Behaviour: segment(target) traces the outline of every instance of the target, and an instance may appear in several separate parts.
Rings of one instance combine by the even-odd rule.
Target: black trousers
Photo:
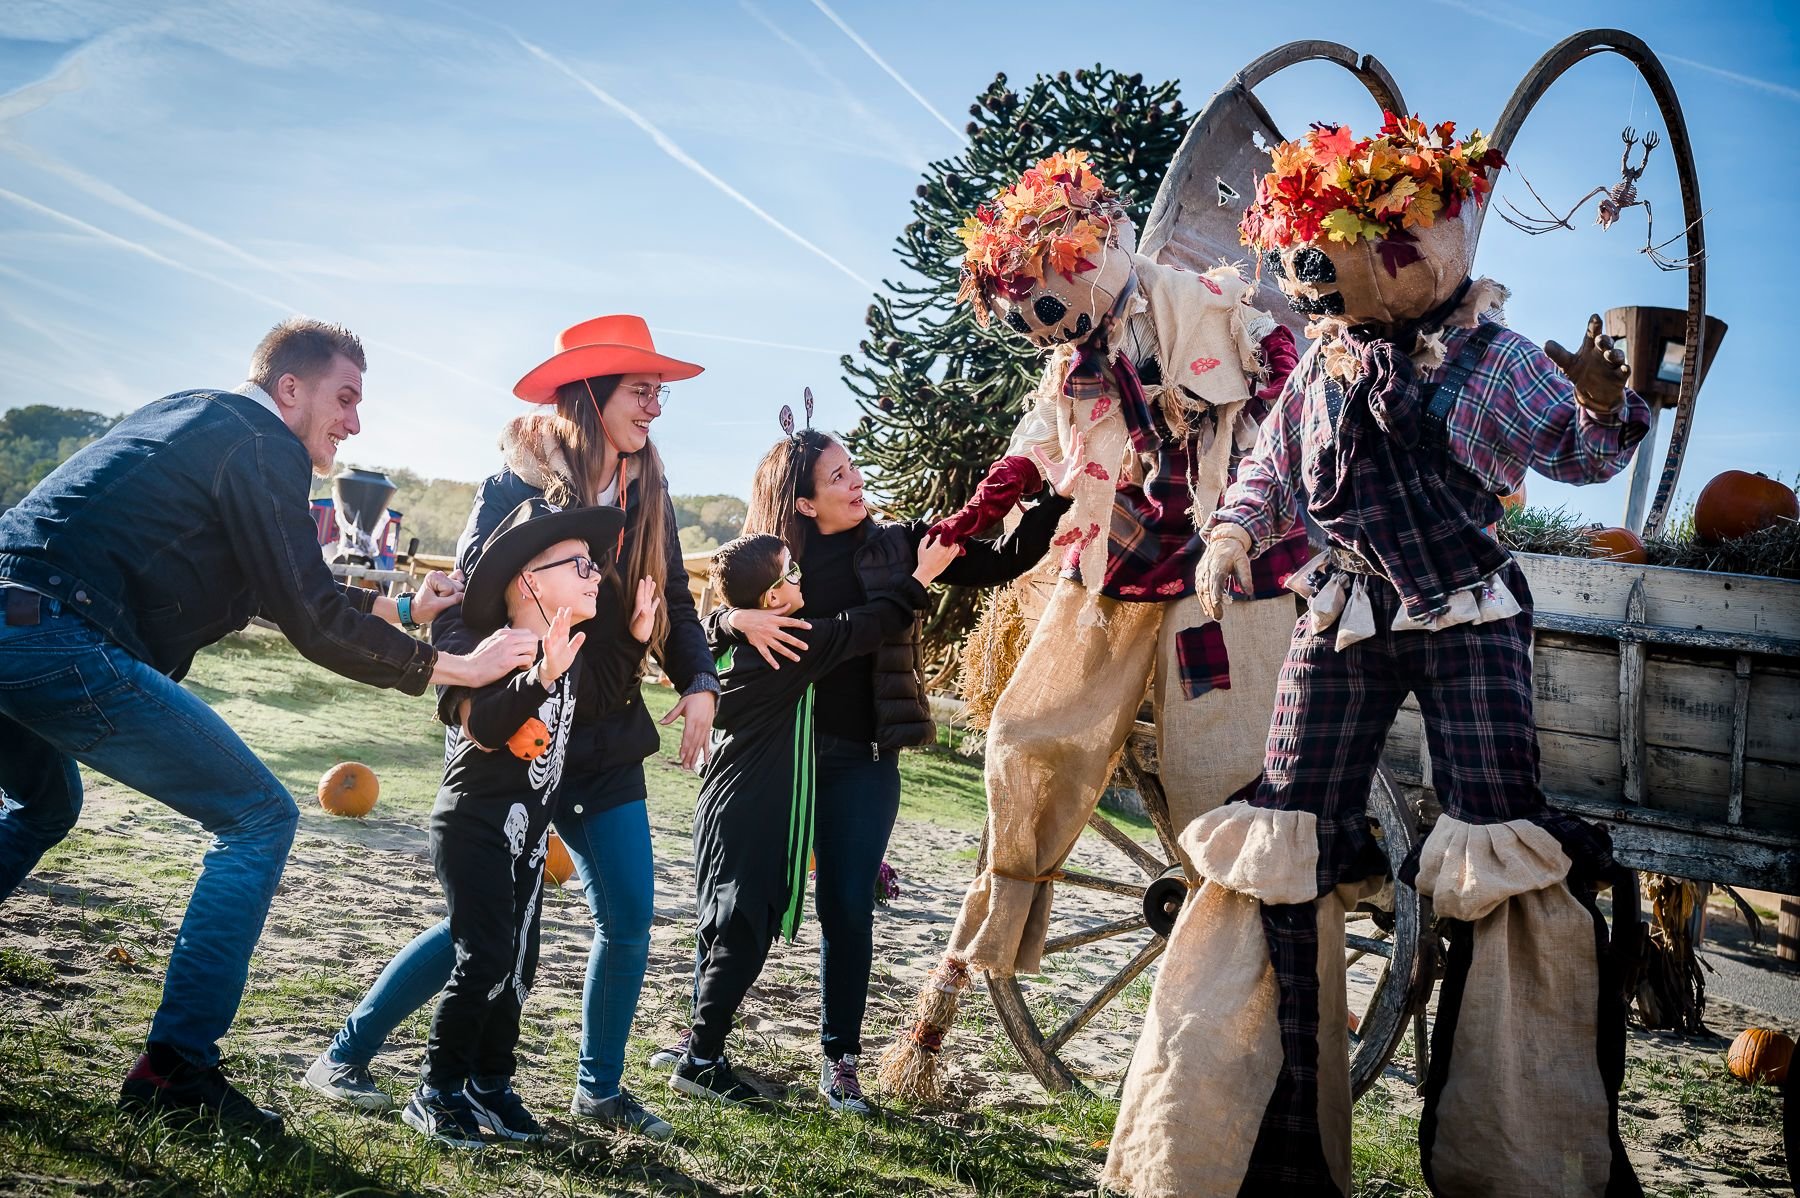
[[[698,932],[696,979],[690,1054],[699,1059],[717,1059],[722,1053],[737,1012],[747,992],[759,977],[779,928],[779,916],[771,909],[761,921],[749,916],[738,907],[721,922],[703,924]]]
[[[522,1004],[534,980],[538,954],[545,833],[550,815],[538,802],[516,805],[493,799],[492,810],[474,814],[458,810],[434,812],[430,825],[430,847],[434,866],[446,895],[456,963],[433,1014],[427,1049],[426,1082],[436,1089],[455,1090],[470,1078],[510,1078],[514,1073]],[[524,821],[506,822],[508,811],[527,811]]]

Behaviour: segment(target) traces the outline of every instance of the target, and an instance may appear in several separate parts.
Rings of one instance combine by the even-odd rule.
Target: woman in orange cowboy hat
[[[709,741],[718,687],[715,669],[691,598],[661,460],[648,435],[663,410],[669,383],[700,375],[703,367],[658,354],[644,319],[631,314],[591,319],[562,331],[551,356],[520,379],[513,393],[545,409],[513,418],[502,432],[503,469],[482,483],[456,553],[459,569],[472,570],[491,531],[523,501],[538,496],[561,508],[602,504],[624,507],[627,522],[586,645],[595,646],[624,635],[638,579],[651,579],[662,597],[648,646],[682,696],[663,724],[684,720],[680,757],[685,768],[700,765]],[[579,1067],[571,1114],[664,1139],[672,1129],[620,1087],[624,1054],[646,967],[653,902],[653,879],[643,762],[660,744],[655,727],[633,686],[609,708],[603,696],[580,691],[553,822],[573,857],[596,924],[585,985]],[[310,1088],[363,1109],[384,1110],[393,1100],[374,1084],[367,1067],[394,1027],[435,995],[453,968],[453,951],[446,921],[423,933],[394,958],[305,1077]],[[445,647],[473,640],[453,608],[434,624],[434,640]],[[495,1117],[490,1132],[513,1137],[505,1094],[483,1104]],[[440,693],[440,704],[455,704],[460,696],[453,690]]]

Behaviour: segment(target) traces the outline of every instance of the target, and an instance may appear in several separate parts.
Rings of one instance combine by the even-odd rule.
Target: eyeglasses
[[[627,391],[634,396],[640,408],[647,411],[654,400],[659,406],[665,406],[671,388],[666,385],[655,385],[639,384],[628,388]]]
[[[798,562],[791,559],[782,576],[786,582],[798,586],[802,580],[802,573]]]
[[[539,572],[570,563],[574,564],[579,578],[584,580],[590,577],[602,568],[598,564],[586,555],[576,555],[566,558],[557,560],[532,568],[530,572]]]

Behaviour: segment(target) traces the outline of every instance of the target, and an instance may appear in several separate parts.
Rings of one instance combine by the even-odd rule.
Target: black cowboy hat
[[[507,625],[505,590],[530,561],[556,542],[573,539],[587,542],[590,557],[603,569],[609,566],[620,544],[625,521],[623,509],[608,505],[560,509],[539,497],[526,500],[512,511],[489,536],[466,582],[462,607],[464,625],[474,634],[482,637]]]

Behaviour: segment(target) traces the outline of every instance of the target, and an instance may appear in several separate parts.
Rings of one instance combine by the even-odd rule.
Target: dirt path
[[[298,1074],[391,954],[443,912],[420,825],[404,819],[333,820],[308,811],[254,964],[250,995],[236,1033]],[[71,856],[51,860],[8,902],[1,942],[52,962],[66,985],[20,999],[80,1011],[82,995],[125,983],[148,984],[172,934],[203,839],[190,824],[130,792],[105,784],[93,788]],[[1724,1039],[1683,1041],[1633,1030],[1623,1110],[1624,1135],[1649,1193],[1732,1194],[1767,1192],[1783,1175],[1773,1097],[1732,1083],[1723,1070]],[[943,947],[964,883],[973,874],[976,834],[903,819],[889,857],[901,876],[902,896],[878,914],[868,1050],[872,1055],[904,1017],[913,995]],[[580,892],[568,887],[546,903],[540,976],[533,995],[521,1070],[549,1093],[566,1095],[590,926]],[[817,1069],[816,925],[810,925],[795,945],[780,944],[747,1004],[740,1055],[765,1077],[804,1085]],[[686,815],[671,802],[651,805],[657,856],[657,918],[637,1035],[653,1041],[682,1026],[692,965],[692,875]],[[966,998],[964,1023],[953,1037],[953,1099],[962,1105],[1040,1103],[1044,1096],[1017,1061],[982,995]],[[1102,1093],[1111,1093],[1122,1076],[1150,985],[1146,973],[1064,1055]],[[1079,997],[1136,950],[1136,942],[1106,941],[1063,957],[1040,991]],[[1117,919],[1127,902],[1065,889],[1058,919]],[[389,1077],[409,1075],[422,1042],[423,1019],[414,1019],[382,1064]],[[1089,836],[1071,863],[1077,869],[1128,876],[1117,851]],[[1382,1084],[1401,1113],[1418,1109],[1403,1058]],[[1716,1002],[1708,1013],[1713,1027],[1733,1031],[1758,1019],[1754,1012]]]

